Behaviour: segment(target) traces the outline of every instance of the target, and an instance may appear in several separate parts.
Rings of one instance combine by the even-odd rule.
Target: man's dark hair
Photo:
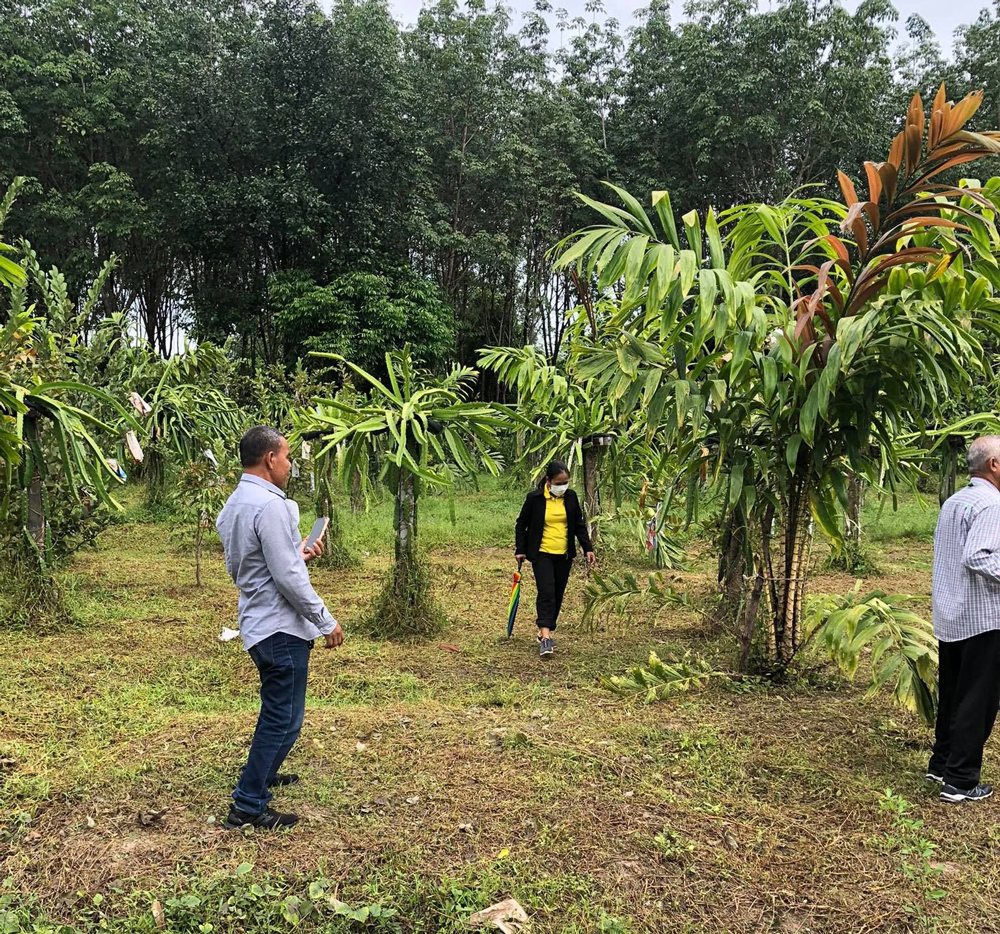
[[[240,440],[239,449],[241,464],[244,468],[256,467],[267,453],[279,450],[283,436],[277,429],[267,426],[256,426],[249,429]]]

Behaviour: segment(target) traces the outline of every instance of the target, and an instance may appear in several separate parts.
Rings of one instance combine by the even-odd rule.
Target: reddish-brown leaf
[[[924,183],[942,172],[955,166],[974,161],[990,153],[983,151],[967,151],[962,154],[954,156],[949,159],[931,171],[921,176],[918,182],[907,189],[908,193],[924,190]]]
[[[852,181],[845,173],[838,169],[837,173],[839,184],[845,200],[845,204],[849,207],[858,202],[858,197]]]
[[[828,294],[833,297],[835,306],[839,311],[843,309],[844,301],[843,296],[838,287],[832,279],[827,286]],[[823,311],[817,310],[821,317],[823,317]]]
[[[813,312],[807,310],[799,314],[793,334],[793,343],[803,349],[816,341],[816,336],[814,327],[812,322],[813,316]],[[805,337],[805,345],[800,343],[803,336]]]
[[[995,206],[982,193],[983,189],[974,187],[964,188],[958,188],[952,185],[942,184],[920,185],[918,189],[921,193],[926,193],[951,199],[956,199],[966,196],[988,210],[995,210]],[[927,209],[938,202],[928,199],[920,199],[918,203],[920,211]],[[952,205],[948,205],[953,209],[957,209]]]
[[[920,198],[901,207],[884,219],[885,230],[903,223],[908,215],[937,210],[947,210],[972,218],[979,218],[976,213],[968,209],[952,203],[942,203],[926,198]]]
[[[948,138],[960,131],[976,112],[982,104],[983,92],[981,90],[970,93],[957,104],[953,108],[943,128],[943,137]]]
[[[920,161],[922,145],[922,136],[915,124],[909,123],[906,128],[906,170],[907,176],[911,175]]]
[[[880,215],[880,210],[877,204],[869,201],[864,206],[864,211],[868,218],[873,231],[877,231],[879,227]]]
[[[921,96],[919,92],[914,94],[909,106],[906,121],[907,128],[912,126],[916,128],[918,136],[922,141],[924,133],[925,123],[925,118],[924,109]]]
[[[863,260],[867,256],[868,252],[868,235],[864,220],[860,218],[854,221],[851,227],[860,256]]]
[[[966,130],[958,130],[949,137],[949,141],[963,141],[967,143],[972,147],[978,148],[989,154],[995,154],[1000,153],[1000,137],[992,133],[977,133]]]
[[[944,219],[939,217],[927,216],[906,219],[901,226],[905,232],[910,233],[916,228],[925,227],[943,227],[964,230],[969,230],[969,227],[954,221]]]
[[[809,311],[814,313],[821,303],[829,284],[829,274],[834,262],[833,260],[827,260],[817,271],[817,279],[816,288],[808,303]]]
[[[900,132],[894,138],[886,161],[898,171],[902,165],[904,153],[905,136],[904,132]]]
[[[891,206],[895,198],[898,175],[898,168],[887,162],[881,164],[878,168],[879,174],[886,197],[887,206]]]
[[[883,277],[869,284],[853,295],[850,303],[845,312],[845,316],[853,316],[869,299],[883,288],[888,283],[889,277],[884,275]]]
[[[872,162],[864,162],[864,168],[867,176],[869,199],[873,204],[877,205],[880,199],[882,192],[882,181],[877,166]]]
[[[941,137],[942,130],[946,118],[944,113],[940,110],[934,110],[931,115],[928,133],[928,152],[932,154]]]
[[[849,263],[849,255],[846,245],[839,238],[832,234],[829,234],[821,238],[832,245],[839,259],[845,263]]]
[[[942,82],[935,96],[932,108],[933,111],[944,110],[947,102],[945,83]]]
[[[868,202],[854,201],[850,206],[847,214],[840,224],[842,230],[845,230],[853,225],[858,218]]]
[[[951,108],[946,99],[945,86],[942,82],[935,96],[931,109],[931,119],[928,134],[928,151],[933,150],[940,140],[942,131]]]
[[[861,274],[858,278],[856,287],[862,287],[865,283],[893,267],[903,265],[935,260],[946,252],[938,247],[908,247],[893,253],[880,256],[868,267]]]

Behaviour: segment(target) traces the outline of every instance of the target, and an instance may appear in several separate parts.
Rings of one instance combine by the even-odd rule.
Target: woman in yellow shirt
[[[536,605],[540,657],[552,656],[554,649],[553,632],[556,627],[578,540],[591,567],[596,563],[584,513],[576,493],[569,489],[569,471],[565,463],[553,460],[547,466],[537,488],[528,494],[515,526],[515,557],[520,561],[526,558],[531,562],[537,590]]]

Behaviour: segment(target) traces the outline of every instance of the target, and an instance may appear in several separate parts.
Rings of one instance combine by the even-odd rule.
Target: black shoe
[[[982,801],[992,796],[993,790],[991,785],[980,784],[971,789],[960,789],[952,785],[945,783],[940,794],[941,799],[950,803],[962,803],[968,801],[974,802]]]
[[[554,651],[554,642],[551,638],[541,639],[539,653],[540,657],[548,657],[553,655]]]
[[[944,785],[945,783],[943,775],[939,775],[929,769],[925,775],[925,780],[939,784]]]
[[[229,814],[223,824],[224,829],[238,829],[250,826],[261,829],[276,829],[284,827],[290,827],[297,823],[299,819],[297,815],[288,813],[281,813],[268,808],[261,814],[254,815],[239,809],[234,806],[230,808]]]

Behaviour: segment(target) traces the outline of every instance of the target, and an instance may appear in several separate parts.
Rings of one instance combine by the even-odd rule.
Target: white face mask
[[[550,484],[549,489],[551,495],[557,497],[562,497],[566,492],[569,486],[569,483],[557,484],[559,485]]]

